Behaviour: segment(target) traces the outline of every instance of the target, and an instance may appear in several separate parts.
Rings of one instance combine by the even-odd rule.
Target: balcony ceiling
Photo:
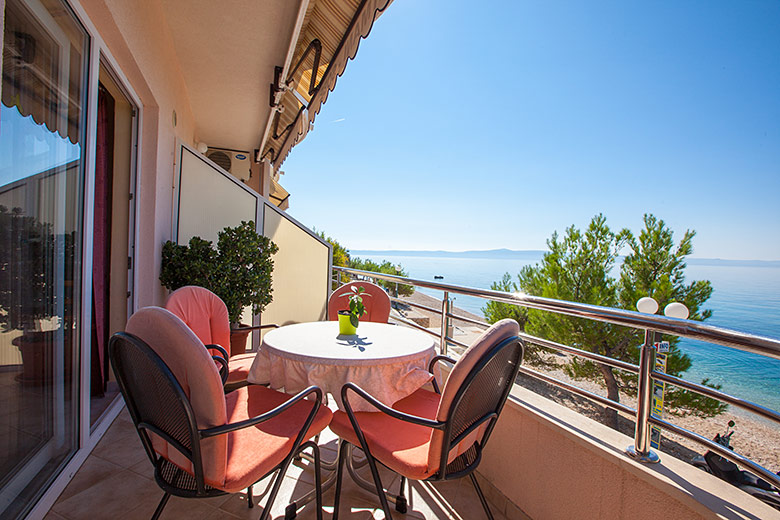
[[[259,147],[271,110],[269,103],[269,85],[273,82],[274,66],[283,66],[293,36],[301,0],[234,0],[227,2],[180,0],[163,0],[163,5],[187,88],[196,126],[197,138],[211,146],[251,151]]]
[[[294,145],[305,137],[318,112],[350,60],[355,57],[361,39],[367,37],[376,19],[393,0],[234,0],[230,2],[179,0],[162,0],[163,6],[186,85],[195,121],[197,138],[211,147],[251,151],[258,148],[278,168]],[[275,67],[285,67],[277,84],[280,88],[275,99],[277,109],[271,108],[269,87],[275,81]],[[314,88],[309,89],[314,66],[318,69]],[[310,46],[314,43],[319,48],[316,53]]]

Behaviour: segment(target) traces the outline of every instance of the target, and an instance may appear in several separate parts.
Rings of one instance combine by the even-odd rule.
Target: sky
[[[641,230],[643,213],[652,213],[666,222],[680,239],[686,229],[696,230],[693,258],[780,260],[780,3],[775,0],[595,1],[527,1],[395,0],[374,26],[315,120],[314,128],[283,163],[281,183],[291,192],[289,213],[304,224],[330,235],[349,249],[467,250],[504,248],[544,250],[551,234],[572,225],[585,228],[593,216],[602,212],[613,229]]]
[[[31,116],[22,116],[16,107],[9,108],[0,102],[0,108],[2,124],[0,144],[0,186],[4,187],[23,178],[43,172],[78,159],[81,157],[80,146],[54,132],[50,131],[45,125],[36,123]]]

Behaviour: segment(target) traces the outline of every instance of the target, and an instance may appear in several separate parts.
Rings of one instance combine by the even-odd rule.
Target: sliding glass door
[[[84,164],[86,78],[89,38],[66,4],[58,0],[5,0],[2,64],[2,103],[0,107],[0,518],[15,518],[23,516],[79,447],[79,436],[81,300],[82,273]]]

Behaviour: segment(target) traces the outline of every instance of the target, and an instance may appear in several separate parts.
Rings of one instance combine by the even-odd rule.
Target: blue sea
[[[743,263],[689,259],[685,280],[710,280],[713,286],[713,294],[704,307],[713,311],[712,317],[706,323],[780,339],[780,266],[776,263]],[[776,410],[780,410],[780,361],[721,346],[683,338],[679,347],[693,359],[693,367],[682,377],[697,382],[709,377],[710,382],[722,385],[723,391]],[[537,263],[541,258],[542,252],[522,252],[511,258],[452,257],[447,254],[432,253],[428,256],[415,256],[404,254],[353,251],[351,256],[378,261],[387,260],[404,268],[410,278],[488,289],[493,282],[500,280],[504,273],[509,272],[514,279],[523,266]],[[486,301],[479,298],[456,295],[454,305],[480,316]],[[422,289],[424,293],[441,299],[441,291]],[[443,280],[434,280],[434,276],[443,276]]]

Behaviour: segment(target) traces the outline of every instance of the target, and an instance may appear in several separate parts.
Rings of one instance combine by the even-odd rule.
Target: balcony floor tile
[[[55,520],[99,520],[103,519],[142,520],[150,518],[162,496],[162,491],[154,481],[152,466],[147,459],[127,412],[123,410],[45,518]],[[409,511],[405,516],[393,511],[393,518],[400,520],[482,520],[485,516],[475,491],[468,478],[457,481],[435,483],[413,482],[406,490]],[[270,487],[271,476],[254,485],[254,508],[248,508],[246,493],[240,493],[207,499],[187,499],[171,497],[161,519],[209,520],[218,518],[256,520],[261,513]],[[383,515],[376,495],[361,488],[345,474],[341,500],[341,518],[348,520],[363,520],[382,519]],[[275,519],[284,519],[284,511],[291,498],[299,497],[313,489],[314,476],[308,463],[299,460],[288,470],[270,516]],[[336,457],[337,437],[326,429],[319,440],[323,460],[332,461]],[[399,479],[392,471],[380,467],[380,476],[385,486],[397,492]],[[332,515],[335,491],[335,485],[324,493],[324,519]],[[313,502],[299,509],[297,518],[303,520],[317,519]],[[506,520],[504,513],[492,507],[496,520]],[[370,481],[368,468],[363,466],[358,472]],[[323,479],[330,473],[323,470]]]

